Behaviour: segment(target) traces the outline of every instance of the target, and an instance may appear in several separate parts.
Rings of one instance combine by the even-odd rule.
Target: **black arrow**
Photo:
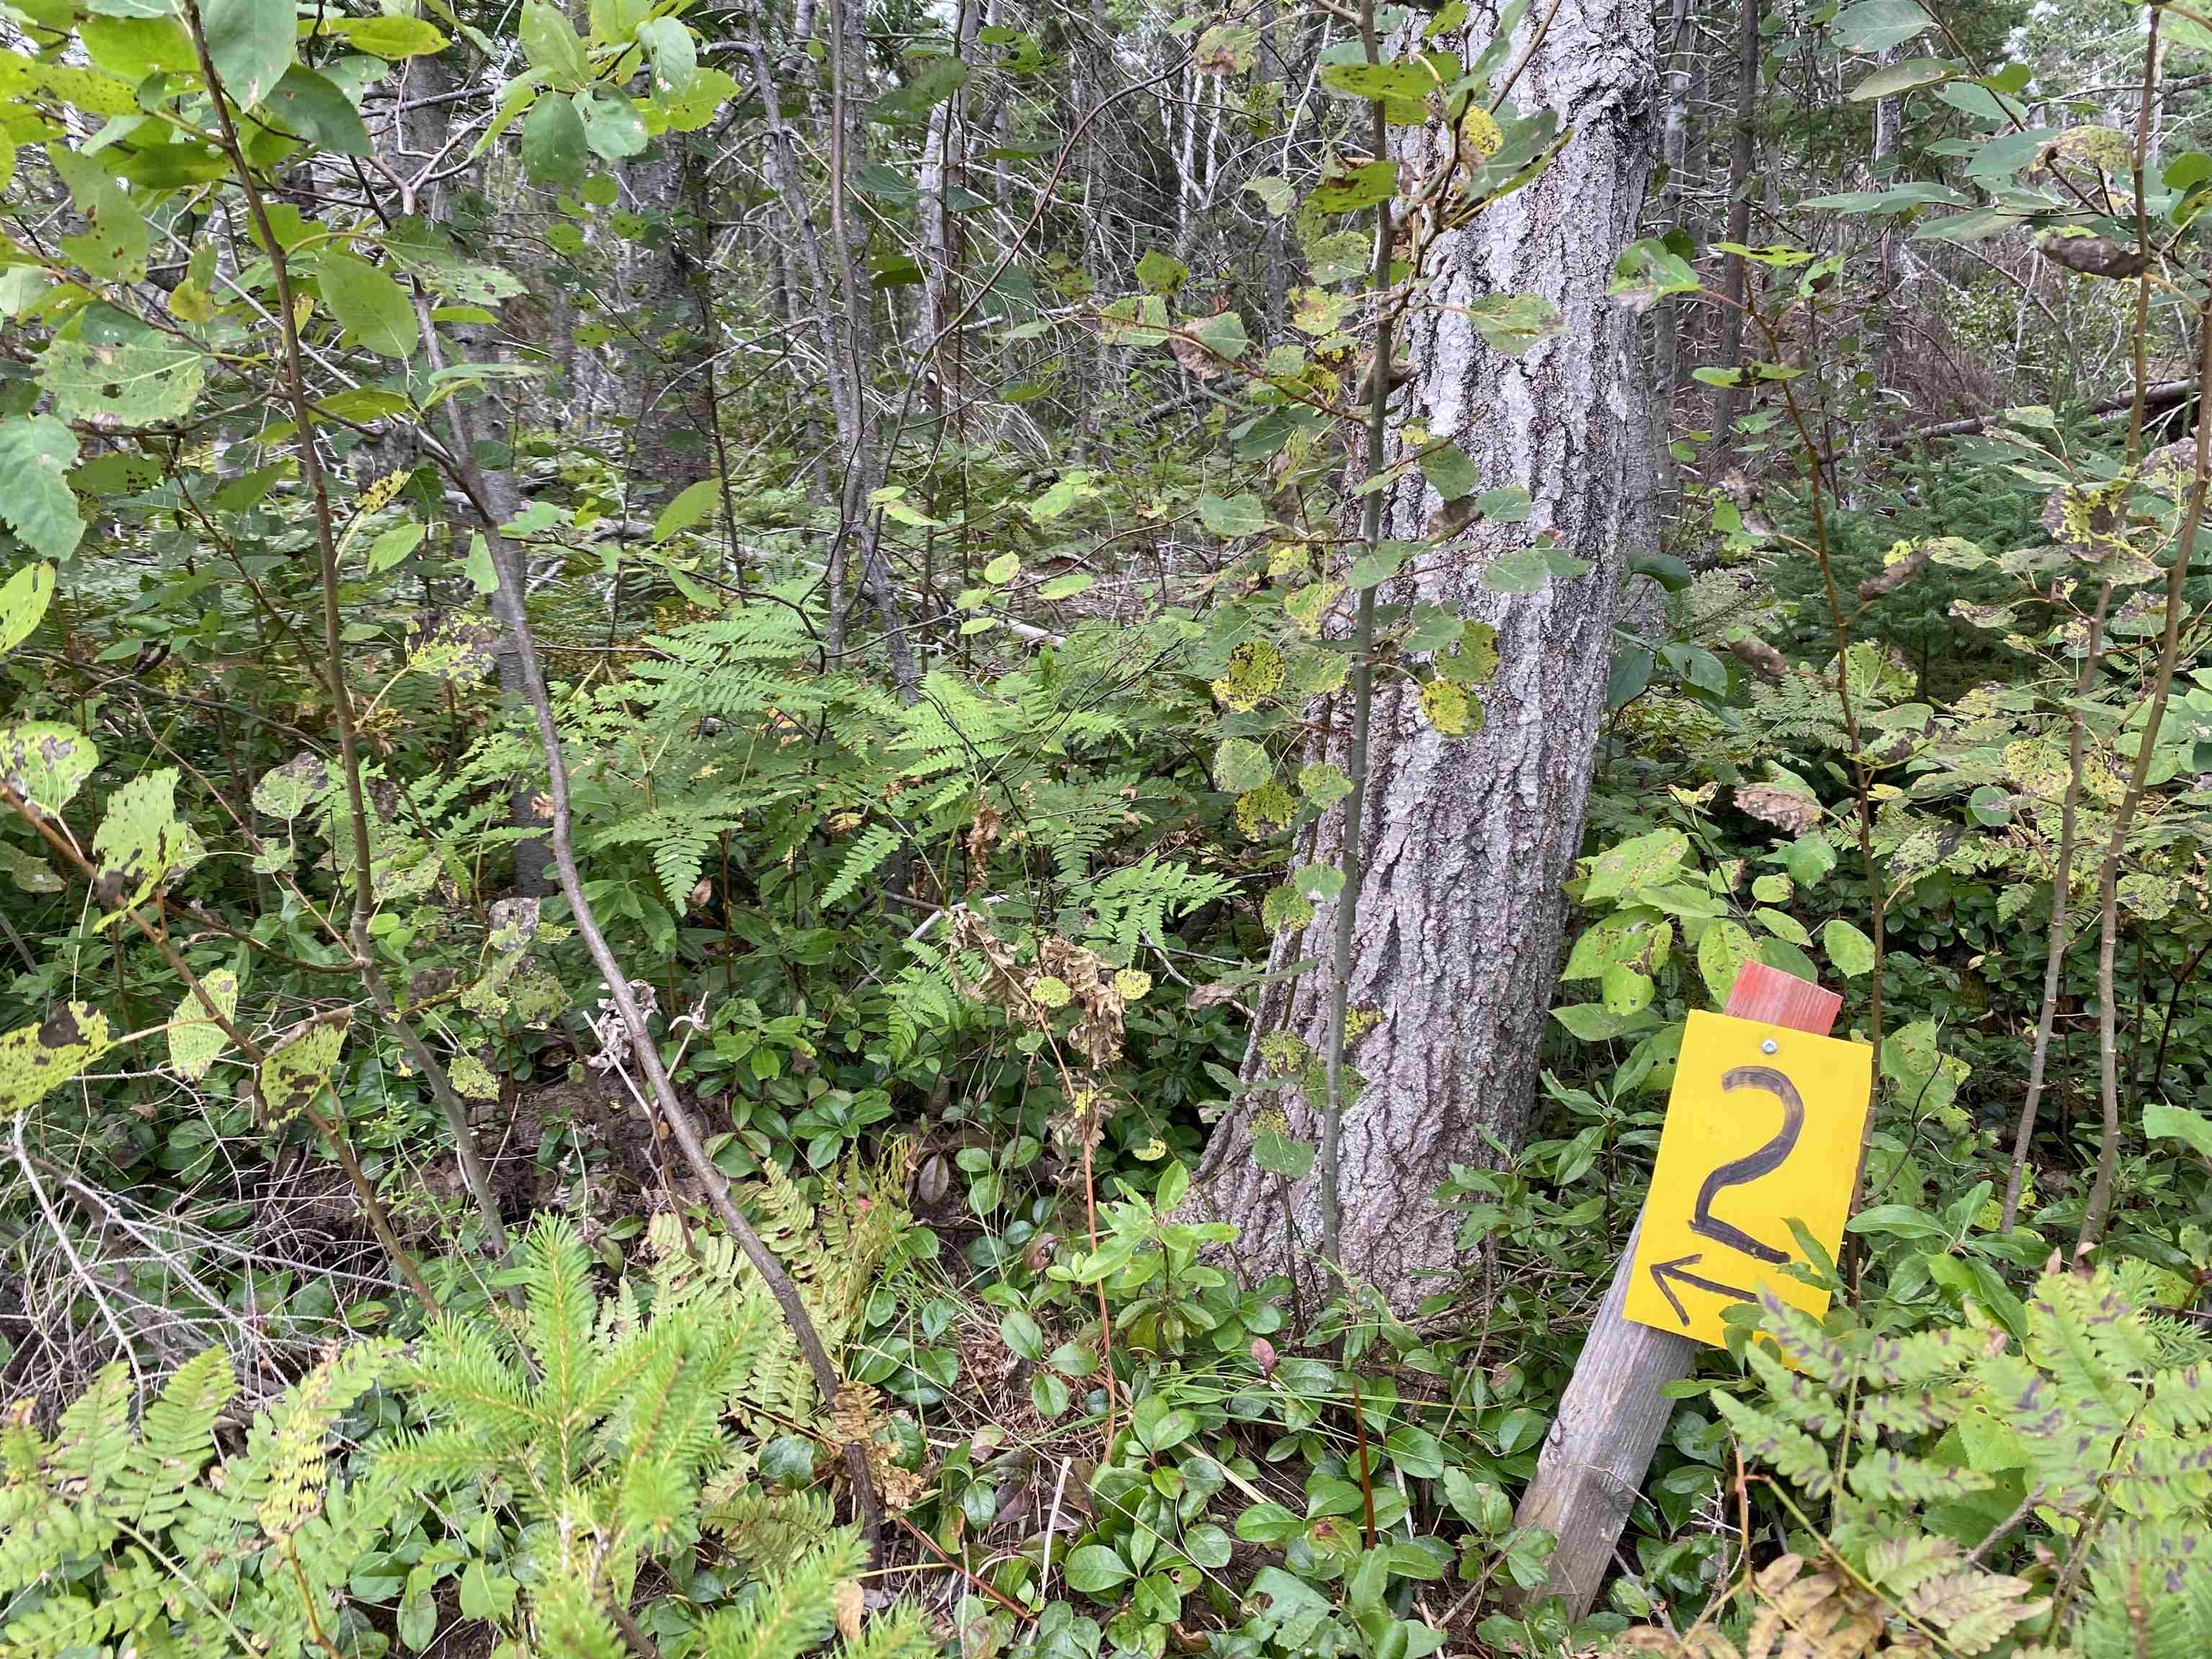
[[[1671,1261],[1650,1264],[1649,1270],[1654,1282],[1686,1328],[1691,1324],[1690,1314],[1668,1283],[1669,1278],[1714,1294],[1747,1303],[1756,1300],[1753,1293],[1685,1271],[1687,1267],[1702,1261],[1702,1255],[1693,1253]]]

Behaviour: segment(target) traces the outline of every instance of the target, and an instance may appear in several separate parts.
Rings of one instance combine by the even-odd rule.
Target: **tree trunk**
[[[1750,195],[1755,158],[1759,64],[1759,0],[1740,0],[1737,37],[1736,106],[1730,161],[1726,240],[1740,246],[1748,246]],[[1739,368],[1742,359],[1743,309],[1747,299],[1747,264],[1740,254],[1723,257],[1721,368]],[[1733,426],[1742,401],[1739,389],[1725,386],[1717,393],[1714,431],[1714,442],[1724,447],[1731,441]]]
[[[1499,659],[1478,735],[1447,740],[1428,726],[1396,676],[1376,694],[1364,847],[1348,999],[1373,1018],[1347,1057],[1364,1084],[1344,1115],[1340,1198],[1344,1267],[1406,1306],[1434,1286],[1420,1276],[1453,1265],[1453,1227],[1432,1200],[1450,1164],[1489,1163],[1491,1134],[1510,1146],[1523,1128],[1557,962],[1565,878],[1577,852],[1624,557],[1648,505],[1636,484],[1646,403],[1635,376],[1632,315],[1604,297],[1620,248],[1634,234],[1657,139],[1654,32],[1648,8],[1626,0],[1563,0],[1515,93],[1522,109],[1549,105],[1574,138],[1540,180],[1443,240],[1404,323],[1415,404],[1403,413],[1457,441],[1495,484],[1525,483],[1534,502],[1528,525],[1483,527],[1382,597],[1438,601],[1496,628]],[[1243,1229],[1237,1252],[1253,1271],[1297,1271],[1310,1285],[1320,1206],[1314,1176],[1286,1190],[1250,1156],[1254,1118],[1279,1104],[1299,1138],[1316,1141],[1319,1101],[1291,1088],[1246,1094],[1218,1129],[1198,1176],[1199,1205]],[[1516,361],[1488,350],[1458,307],[1486,293],[1541,294],[1560,309],[1563,331]],[[1248,1085],[1267,1076],[1260,1037],[1287,1029],[1318,1055],[1327,1024],[1327,975],[1313,972],[1273,987],[1261,1005],[1244,1072]],[[1486,563],[1547,528],[1595,568],[1529,596],[1491,593],[1480,579]],[[1414,474],[1389,500],[1384,535],[1419,538],[1438,501]],[[1334,914],[1324,908],[1303,933],[1278,939],[1273,965],[1329,958]],[[1431,130],[1401,141],[1401,173],[1423,178],[1437,164],[1439,134]],[[1343,830],[1340,809],[1321,824],[1311,862],[1334,863]]]

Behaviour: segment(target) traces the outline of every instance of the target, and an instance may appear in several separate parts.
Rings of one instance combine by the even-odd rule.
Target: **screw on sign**
[[[1813,983],[1753,961],[1741,969],[1722,1018],[1697,1014],[1685,1039],[1650,1200],[1599,1310],[1515,1519],[1556,1534],[1548,1582],[1535,1595],[1558,1594],[1576,1619],[1593,1606],[1674,1406],[1667,1387],[1691,1372],[1702,1342],[1719,1343],[1724,1310],[1766,1285],[1795,1305],[1825,1312],[1826,1295],[1790,1276],[1774,1255],[1795,1256],[1794,1218],[1832,1252],[1846,1220],[1871,1086],[1870,1051],[1827,1038],[1842,999]],[[1698,1028],[1707,1024],[1728,1042],[1697,1048]],[[1669,1140],[1686,1152],[1679,1167],[1670,1166]],[[1681,1109],[1691,1094],[1700,1128]],[[1707,1113],[1730,1127],[1705,1124]]]

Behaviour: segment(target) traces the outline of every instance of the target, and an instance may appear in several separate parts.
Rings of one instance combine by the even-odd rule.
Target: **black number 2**
[[[1723,1090],[1754,1089],[1776,1096],[1784,1108],[1781,1129],[1772,1139],[1748,1154],[1719,1166],[1708,1175],[1698,1191],[1690,1226],[1692,1232],[1774,1265],[1789,1261],[1789,1253],[1764,1243],[1711,1213],[1713,1202],[1725,1188],[1758,1180],[1780,1168],[1795,1147],[1805,1122],[1805,1104],[1794,1085],[1782,1072],[1767,1066],[1750,1066],[1731,1068],[1723,1078]]]

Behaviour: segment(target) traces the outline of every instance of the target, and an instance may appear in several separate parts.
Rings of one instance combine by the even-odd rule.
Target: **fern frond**
[[[2156,1373],[2150,1379],[2149,1420],[2171,1433],[2182,1434],[2212,1430],[2212,1364],[2202,1363]]]
[[[842,902],[896,850],[902,839],[897,831],[883,825],[869,825],[853,841],[835,877],[821,892],[818,902],[824,908]]]
[[[1810,1495],[1819,1498],[1832,1486],[1832,1474],[1826,1449],[1801,1429],[1723,1392],[1714,1395],[1715,1404],[1729,1423],[1746,1454],[1779,1471]]]
[[[766,1491],[754,1483],[750,1460],[733,1467],[730,1479],[710,1483],[701,1519],[702,1528],[720,1534],[729,1553],[762,1577],[787,1569],[832,1528],[834,1517],[827,1495],[808,1491],[788,1492]]]
[[[216,1419],[236,1391],[235,1376],[228,1351],[216,1346],[186,1362],[173,1376],[143,1414],[139,1438],[126,1470],[117,1480],[117,1496],[142,1534],[162,1530],[183,1506],[185,1494],[215,1451],[213,1433]]]
[[[1746,1358],[1752,1370],[1767,1387],[1763,1403],[1788,1421],[1823,1439],[1832,1439],[1844,1421],[1834,1392],[1804,1376],[1794,1373],[1760,1346],[1754,1344],[1746,1351]]]
[[[1994,1484],[1990,1476],[1972,1469],[1941,1464],[1885,1449],[1863,1456],[1852,1464],[1848,1479],[1853,1492],[1870,1501],[1889,1503],[1924,1503],[1952,1500],[1989,1490]]]
[[[120,1361],[103,1368],[90,1388],[63,1413],[50,1458],[57,1474],[81,1484],[87,1496],[97,1497],[129,1468],[132,1446],[131,1423],[131,1374]]]
[[[902,1601],[872,1620],[857,1640],[848,1640],[839,1650],[838,1659],[920,1659],[939,1651],[939,1645],[920,1609],[908,1601]]]

